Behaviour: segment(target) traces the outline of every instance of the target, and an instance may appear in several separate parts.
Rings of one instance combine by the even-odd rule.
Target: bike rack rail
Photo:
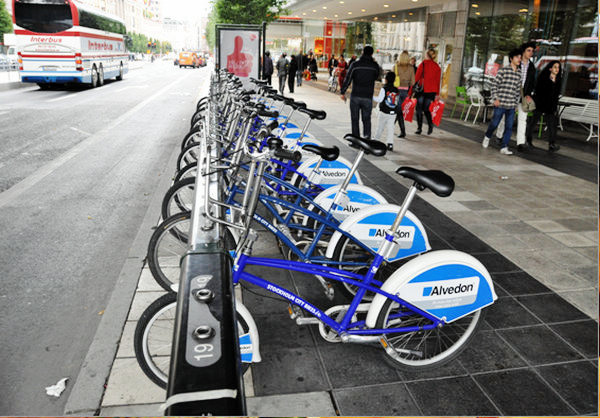
[[[205,199],[222,200],[222,175],[218,172],[203,177],[200,169],[202,158],[217,158],[220,152],[216,144],[205,149],[206,153],[200,153],[190,231],[190,249],[182,259],[170,369],[165,407],[165,413],[172,416],[183,415],[245,416],[246,410],[235,307],[235,298],[231,276],[231,257],[223,245],[222,227],[205,216]],[[211,79],[208,107],[205,113],[204,137],[215,136],[218,124],[217,102],[221,81],[218,70]],[[221,209],[216,205],[212,205],[213,216],[218,216]]]

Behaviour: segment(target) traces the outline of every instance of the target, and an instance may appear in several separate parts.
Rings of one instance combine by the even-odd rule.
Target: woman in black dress
[[[543,115],[548,129],[549,152],[559,151],[560,147],[556,142],[557,124],[557,110],[561,84],[561,65],[559,61],[554,60],[547,65],[540,74],[537,80],[533,98],[535,102],[536,107],[527,129],[527,141],[531,143],[532,133],[536,126],[541,116]]]

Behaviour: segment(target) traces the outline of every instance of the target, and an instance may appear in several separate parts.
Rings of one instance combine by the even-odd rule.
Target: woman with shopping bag
[[[394,72],[396,75],[394,86],[398,88],[399,92],[399,107],[396,118],[398,122],[401,132],[398,136],[400,138],[404,138],[406,134],[403,112],[402,106],[405,100],[408,96],[409,89],[415,82],[415,76],[414,69],[410,63],[410,58],[407,51],[403,51],[400,55],[398,60],[395,65]],[[412,114],[411,116],[411,122],[412,120]]]
[[[439,98],[439,90],[441,74],[441,67],[434,61],[437,57],[437,52],[434,48],[429,48],[426,53],[426,57],[417,69],[415,79],[417,80],[411,90],[417,100],[416,115],[418,128],[416,134],[422,134],[423,114],[424,112],[428,123],[428,135],[432,134],[433,128],[432,116],[429,108],[432,101]]]

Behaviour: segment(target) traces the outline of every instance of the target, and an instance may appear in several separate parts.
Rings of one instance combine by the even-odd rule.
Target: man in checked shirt
[[[482,144],[483,148],[487,148],[491,137],[498,126],[504,115],[505,128],[500,153],[506,155],[514,154],[507,148],[511,137],[515,113],[515,109],[518,105],[520,101],[521,73],[519,66],[521,62],[521,55],[522,53],[520,49],[513,49],[509,54],[510,65],[502,68],[498,72],[492,87],[491,97],[494,107],[494,111],[492,119],[485,134]]]

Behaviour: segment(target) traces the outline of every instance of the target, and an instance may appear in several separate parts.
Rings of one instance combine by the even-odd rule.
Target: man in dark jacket
[[[270,52],[266,50],[263,63],[263,79],[267,81],[268,85],[271,85],[271,79],[273,72],[273,63],[271,58],[270,57]]]
[[[352,83],[352,89],[350,97],[350,108],[352,128],[352,135],[356,136],[360,136],[359,118],[359,112],[363,123],[363,127],[364,137],[371,138],[371,123],[372,101],[375,81],[380,77],[380,68],[373,58],[373,47],[366,46],[360,59],[350,65],[341,90],[341,98],[346,101],[345,93]]]
[[[303,73],[306,69],[308,64],[307,56],[301,52],[297,55],[297,59],[296,57],[298,68],[296,74],[296,83],[297,87],[302,85]]]

